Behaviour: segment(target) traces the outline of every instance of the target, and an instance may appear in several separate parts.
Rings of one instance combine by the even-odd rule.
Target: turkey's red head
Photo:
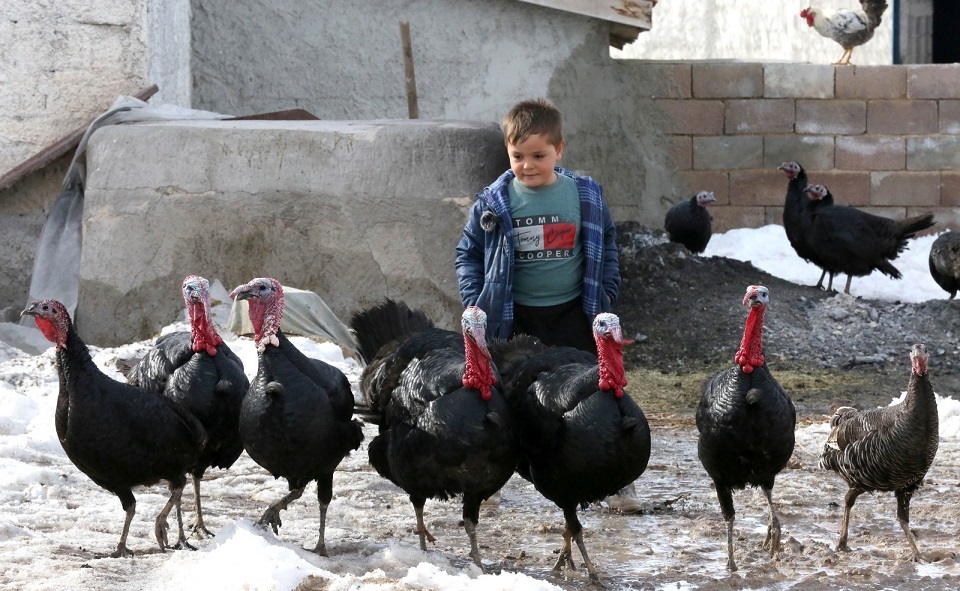
[[[745,373],[752,373],[754,368],[762,366],[765,362],[762,350],[762,337],[763,319],[769,300],[769,289],[763,286],[752,285],[747,288],[742,304],[750,307],[750,312],[747,319],[740,347],[735,357],[736,363],[741,366]]]
[[[480,390],[482,399],[487,400],[492,398],[491,387],[496,381],[491,362],[491,355],[486,343],[486,313],[476,305],[465,308],[461,318],[461,324],[465,348],[465,368],[462,382],[465,387]]]
[[[209,282],[205,278],[191,274],[185,278],[182,284],[182,293],[190,320],[192,336],[192,347],[194,352],[206,351],[210,355],[216,355],[217,351],[216,347],[222,343],[222,339],[217,332],[212,319],[210,308]]]
[[[70,322],[70,317],[64,305],[58,301],[49,299],[41,301],[33,301],[21,312],[21,316],[33,316],[40,332],[59,349],[65,346]]]
[[[799,175],[803,168],[796,162],[790,162],[785,162],[778,166],[778,170],[783,170],[789,180],[793,180]]]
[[[811,185],[806,188],[805,192],[810,195],[810,198],[814,200],[821,200],[825,198],[829,193],[828,189],[824,185],[817,184]]]
[[[603,390],[613,390],[616,397],[619,398],[623,396],[623,389],[627,384],[623,363],[623,347],[624,341],[619,317],[611,313],[599,313],[593,321],[593,331],[598,353],[599,387]]]
[[[282,286],[277,280],[270,278],[257,278],[234,289],[229,295],[233,298],[248,301],[249,311],[249,317],[255,333],[255,343],[259,352],[263,352],[267,345],[280,346],[276,334],[279,329],[284,307],[284,296]]]
[[[815,18],[815,13],[813,9],[808,7],[800,12],[800,17],[805,19],[808,26],[813,27]]]
[[[700,191],[696,196],[696,201],[699,206],[706,206],[711,203],[715,203],[716,199],[713,193],[709,191]]]
[[[929,358],[929,354],[924,344],[917,343],[912,346],[910,355],[912,366],[912,372],[916,375],[921,376],[927,374],[928,369],[927,364]]]

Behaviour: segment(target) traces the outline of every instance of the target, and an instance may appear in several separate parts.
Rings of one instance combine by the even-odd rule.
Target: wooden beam
[[[652,27],[652,10],[658,0],[521,0],[521,1],[545,7],[579,14],[598,19],[630,26],[649,31]]]
[[[71,150],[76,148],[94,117],[82,127],[76,129],[49,145],[33,156],[22,162],[0,177],[0,192],[12,186],[28,175],[42,169]],[[158,91],[158,87],[154,84],[139,91],[134,97],[146,101]]]
[[[407,100],[408,102],[408,114],[410,119],[419,119],[418,100],[416,86],[411,37],[409,25],[408,21],[400,21],[400,27],[405,74]]]

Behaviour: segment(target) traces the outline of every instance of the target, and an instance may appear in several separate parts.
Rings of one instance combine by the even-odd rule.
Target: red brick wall
[[[783,161],[796,160],[806,168],[811,181],[829,186],[838,203],[858,206],[894,218],[930,211],[938,215],[938,229],[960,225],[960,65],[849,66],[773,63],[651,64],[663,83],[652,99],[663,116],[660,130],[668,168],[676,185],[690,191],[713,190],[719,202],[712,209],[715,231],[780,223],[786,179],[776,168]]]

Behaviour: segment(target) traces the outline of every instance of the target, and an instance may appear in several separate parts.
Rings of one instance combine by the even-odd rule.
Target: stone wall
[[[650,63],[668,81],[653,102],[665,114],[661,140],[669,156],[667,164],[676,183],[692,190],[713,190],[719,202],[712,210],[716,231],[780,222],[785,184],[784,175],[775,168],[785,160],[798,160],[807,170],[811,181],[829,186],[837,201],[895,218],[927,212],[935,212],[941,228],[958,226],[960,198],[960,65],[866,66],[840,67],[802,64],[719,63]]]

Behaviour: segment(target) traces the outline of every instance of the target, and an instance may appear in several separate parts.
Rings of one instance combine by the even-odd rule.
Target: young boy
[[[552,346],[571,346],[597,354],[591,323],[598,313],[610,311],[618,296],[620,283],[615,227],[598,183],[556,166],[566,145],[562,135],[562,114],[552,102],[544,98],[519,102],[505,116],[502,126],[511,168],[478,194],[457,249],[456,269],[463,306],[477,305],[487,313],[487,337],[507,339],[516,334],[529,334]],[[609,506],[627,513],[641,508],[633,484],[606,499]]]
[[[521,333],[536,336],[547,345],[576,347],[596,354],[591,325],[596,313],[609,311],[617,299],[620,283],[615,227],[598,183],[556,166],[566,145],[562,135],[562,114],[552,102],[544,98],[520,102],[505,115],[502,126],[511,168],[478,194],[457,249],[456,269],[463,306],[477,305],[487,313],[487,337],[507,339]]]

